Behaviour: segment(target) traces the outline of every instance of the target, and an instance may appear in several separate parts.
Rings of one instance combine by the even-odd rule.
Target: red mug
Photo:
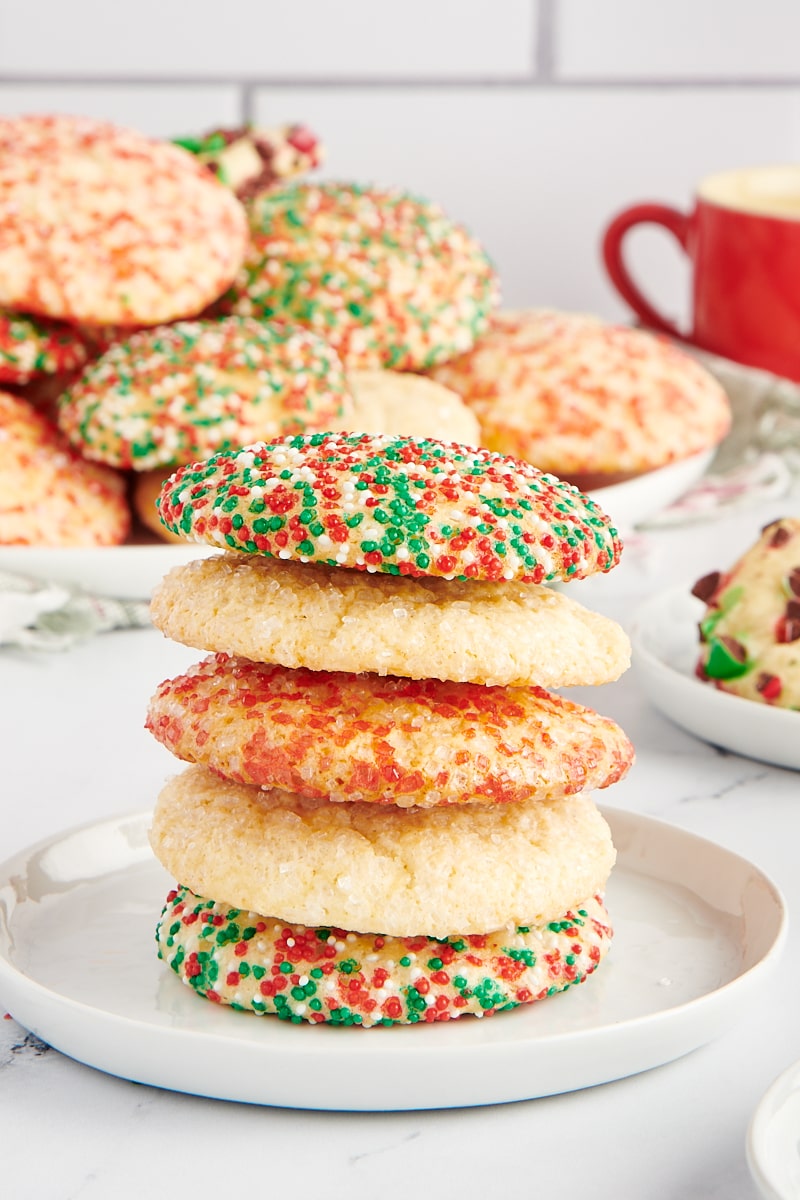
[[[708,177],[698,188],[694,210],[690,215],[663,204],[644,203],[627,208],[610,222],[603,237],[603,258],[612,283],[645,325],[715,354],[800,381],[800,166],[754,168],[727,172]],[[693,270],[693,315],[691,331],[683,333],[654,307],[634,282],[623,258],[623,241],[630,228],[647,223],[661,225],[672,233],[689,257]]]

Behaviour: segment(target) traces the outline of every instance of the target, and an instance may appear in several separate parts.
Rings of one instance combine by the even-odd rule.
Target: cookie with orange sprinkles
[[[526,464],[484,449],[391,435],[318,433],[257,444],[178,469],[160,494],[161,519],[168,528],[188,538],[247,553],[401,575],[540,583],[581,578],[614,567],[622,550],[616,529],[601,508],[575,488]]]
[[[471,351],[433,369],[433,378],[460,394],[475,413],[481,428],[481,443],[501,453],[512,454],[587,488],[601,487],[663,466],[715,447],[730,429],[731,413],[728,397],[716,379],[699,363],[670,342],[645,331],[608,324],[590,315],[542,310],[494,312],[486,330]]]
[[[69,321],[100,324],[152,325],[196,314],[226,291],[243,262],[247,243],[247,221],[240,201],[195,158],[177,146],[147,138],[134,131],[87,118],[58,115],[35,115],[0,119],[0,305]]]
[[[123,542],[129,530],[130,519],[124,478],[112,469],[85,461],[71,448],[53,425],[24,399],[0,391],[0,544],[63,547],[108,546]]]
[[[180,676],[163,682],[149,704],[146,727],[179,759],[205,765],[224,778],[269,789],[279,787],[302,796],[413,807],[456,804],[501,804],[536,798],[547,798],[607,787],[625,776],[633,758],[633,748],[621,729],[610,719],[541,688],[510,688],[286,668],[218,654],[202,661]]]
[[[158,953],[183,983],[208,1000],[259,1015],[271,1014],[290,1022],[369,1027],[446,1021],[469,1015],[481,1018],[549,997],[583,981],[599,966],[610,946],[613,931],[601,897],[593,896],[542,924],[516,926],[486,934],[435,938],[422,935],[402,938],[379,934],[357,934],[332,927],[292,926],[260,914],[202,898],[185,887],[170,891],[157,930]]]
[[[405,370],[434,365],[470,348],[500,298],[494,269],[480,244],[437,205],[397,190],[382,190],[349,183],[331,182],[322,184],[299,184],[258,196],[249,210],[251,240],[244,266],[222,303],[229,311],[306,325],[330,341],[350,368],[391,368]]]
[[[109,348],[60,399],[59,426],[86,457],[137,471],[169,467],[268,437],[326,428],[334,421],[341,421],[352,403],[340,360],[333,349],[306,329],[274,325],[248,318],[230,317],[219,320],[181,322],[138,332]]]
[[[91,356],[86,342],[71,326],[0,309],[0,383],[23,385],[36,377],[57,375],[81,369]]]

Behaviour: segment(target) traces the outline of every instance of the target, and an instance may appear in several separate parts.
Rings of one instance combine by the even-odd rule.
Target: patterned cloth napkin
[[[150,627],[149,608],[145,601],[115,599],[91,595],[80,588],[0,571],[0,645],[36,650],[65,650],[99,633],[117,629]]]
[[[731,431],[719,448],[707,471],[695,486],[675,502],[647,521],[643,528],[680,525],[711,519],[724,513],[753,506],[773,498],[786,498],[788,504],[800,505],[800,385],[769,373],[696,351],[691,352],[719,380],[730,398],[733,419]]]

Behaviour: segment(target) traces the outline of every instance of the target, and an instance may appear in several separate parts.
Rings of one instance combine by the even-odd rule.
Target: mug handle
[[[656,224],[665,227],[677,240],[687,254],[687,243],[690,224],[690,217],[675,209],[662,204],[644,203],[625,209],[611,221],[604,234],[602,246],[603,259],[609,276],[616,289],[645,325],[681,340],[687,339],[673,323],[659,313],[646,298],[634,282],[625,263],[623,253],[623,240],[630,229],[639,224]]]

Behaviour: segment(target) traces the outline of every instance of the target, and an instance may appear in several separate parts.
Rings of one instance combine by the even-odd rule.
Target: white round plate
[[[800,1062],[792,1065],[777,1078],[767,1091],[755,1111],[748,1132],[746,1147],[748,1164],[761,1196],[766,1200],[796,1200],[800,1193]]]
[[[167,572],[175,567],[216,552],[211,546],[192,543],[165,543],[159,544],[127,545],[108,547],[73,548],[54,548],[23,546],[0,546],[0,570],[59,583],[76,585],[91,593],[123,599],[149,599],[155,587]]]
[[[667,717],[697,737],[742,755],[785,767],[800,769],[800,713],[748,700],[722,691],[697,679],[694,670],[699,651],[697,623],[705,611],[703,603],[691,595],[690,583],[651,598],[636,611],[631,631],[634,667],[651,702]]]
[[[716,845],[661,822],[618,810],[605,810],[620,855],[606,895],[617,933],[609,957],[590,980],[565,994],[481,1020],[363,1029],[279,1022],[203,1002],[156,959],[153,929],[172,881],[153,858],[147,843],[148,813],[114,819],[60,835],[20,854],[0,867],[0,1001],[19,1023],[66,1054],[101,1070],[142,1083],[218,1098],[299,1108],[376,1111],[469,1106],[514,1101],[579,1089],[642,1071],[682,1056],[731,1027],[749,1008],[777,964],[785,933],[785,908],[778,890],[754,865]]]
[[[612,519],[621,534],[629,533],[637,526],[658,513],[685,494],[702,476],[715,454],[713,448],[621,483],[593,490],[589,494]]]

